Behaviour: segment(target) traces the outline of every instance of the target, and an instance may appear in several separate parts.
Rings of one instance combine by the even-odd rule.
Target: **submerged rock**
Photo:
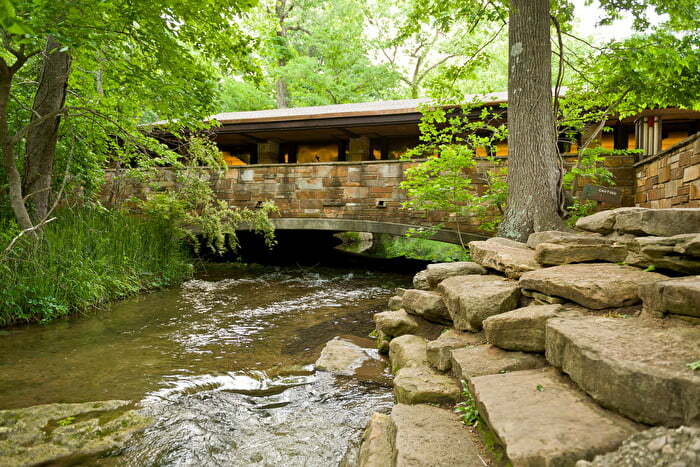
[[[348,340],[336,337],[325,345],[318,360],[316,361],[315,365],[318,370],[328,371],[334,373],[346,375],[351,375],[367,361],[373,359],[366,349]]]
[[[133,434],[144,429],[151,424],[151,420],[134,409],[130,401],[110,400],[109,401],[63,404],[48,404],[19,409],[0,411],[0,465],[16,466],[25,465],[41,465],[97,455],[122,446],[128,441]]]

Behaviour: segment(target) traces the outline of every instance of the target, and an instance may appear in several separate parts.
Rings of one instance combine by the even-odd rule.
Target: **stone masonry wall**
[[[635,165],[636,169],[637,187],[635,197],[636,206],[652,208],[700,208],[700,132],[692,136],[664,151],[656,155],[640,161]]]
[[[451,219],[446,212],[434,211],[428,213],[401,209],[401,204],[407,199],[405,191],[400,188],[406,169],[422,161],[409,161],[392,160],[386,161],[338,162],[299,164],[261,164],[229,167],[223,176],[212,174],[212,183],[219,198],[236,207],[255,208],[260,202],[271,201],[277,205],[280,218],[314,218],[362,220],[422,226],[432,226],[442,222],[445,228],[455,230],[458,221],[461,231],[482,235],[486,234],[478,228],[479,220],[471,218]],[[610,156],[605,163],[612,172],[623,195],[623,206],[630,206],[633,202],[634,177],[633,156]],[[145,184],[132,179],[120,184],[110,183],[114,178],[114,172],[108,172],[107,193],[118,187],[117,199],[134,195],[141,196],[146,192],[154,189],[153,184]],[[468,172],[474,182],[476,189],[481,192],[485,189],[476,173],[483,173],[493,168],[492,163],[485,159],[478,159],[475,167]],[[177,188],[173,169],[160,169],[156,190],[165,190]],[[575,156],[565,157],[566,165],[575,164]]]

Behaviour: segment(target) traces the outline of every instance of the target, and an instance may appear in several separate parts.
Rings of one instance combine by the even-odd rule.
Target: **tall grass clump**
[[[90,207],[62,209],[55,214],[56,220],[44,226],[39,240],[34,242],[22,238],[11,250],[0,255],[0,326],[33,321],[46,322],[76,311],[82,311],[135,293],[142,290],[163,287],[179,282],[190,276],[193,269],[180,237],[171,224],[162,220],[131,215],[121,211]],[[19,231],[13,220],[0,219],[0,248],[5,248]]]

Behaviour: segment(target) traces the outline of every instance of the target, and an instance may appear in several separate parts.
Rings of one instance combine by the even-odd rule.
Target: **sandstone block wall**
[[[658,154],[640,161],[635,165],[636,171],[636,187],[635,202],[637,206],[652,208],[678,208],[683,207],[700,208],[700,132]]]

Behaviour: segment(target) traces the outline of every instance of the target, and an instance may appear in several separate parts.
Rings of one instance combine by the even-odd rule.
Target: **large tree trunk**
[[[511,0],[509,28],[508,123],[508,181],[509,189],[506,211],[498,232],[502,236],[525,242],[531,232],[560,229],[564,226],[560,213],[560,201],[562,168],[556,145],[556,134],[552,107],[550,27],[549,0]]]
[[[10,95],[11,84],[13,77],[13,72],[9,70],[7,66],[2,66],[0,73],[0,147],[3,153],[2,158],[3,166],[8,184],[8,192],[10,204],[18,224],[22,230],[27,230],[30,237],[35,237],[36,233],[31,229],[33,225],[23,199],[21,176],[17,167],[16,154],[14,150],[14,143],[10,134],[8,119],[8,106]]]
[[[275,92],[277,108],[289,108],[289,94],[287,84],[283,77],[278,77],[276,81],[276,92]],[[283,67],[287,63],[281,63],[279,67]]]
[[[26,157],[25,161],[24,190],[28,202],[32,208],[32,216],[35,222],[39,222],[44,219],[48,212],[51,192],[54,159],[60,121],[60,116],[37,121],[43,116],[58,112],[64,107],[71,60],[68,53],[60,51],[60,45],[53,38],[49,36],[43,55],[43,66],[38,88],[34,100],[30,124],[26,138]]]

